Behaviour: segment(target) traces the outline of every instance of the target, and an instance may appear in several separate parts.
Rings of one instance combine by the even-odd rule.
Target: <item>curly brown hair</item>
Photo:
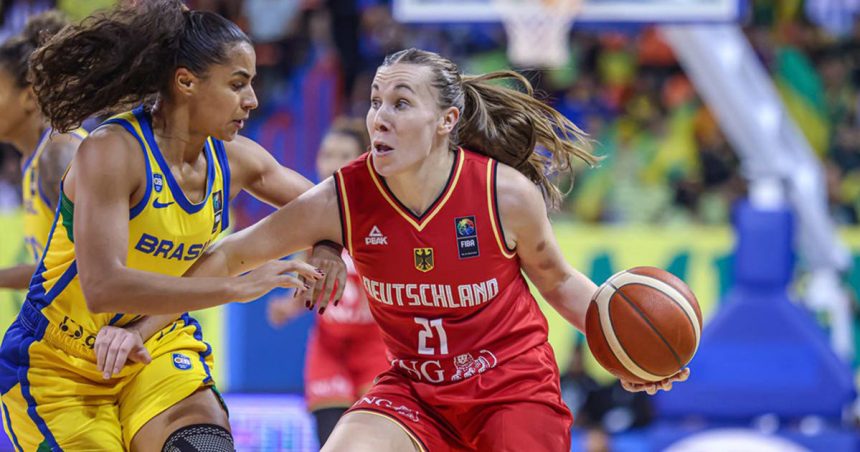
[[[224,62],[230,45],[252,42],[237,25],[215,13],[189,10],[178,0],[149,0],[134,6],[123,6],[88,17],[79,24],[68,26],[35,52],[30,60],[30,72],[39,105],[56,130],[65,131],[73,130],[86,118],[112,111],[116,106],[134,105],[150,100],[157,94],[168,96],[168,87],[177,68],[184,67],[200,77],[205,76],[210,66]]]
[[[558,208],[564,195],[549,176],[555,174],[572,174],[572,159],[577,158],[593,166],[601,159],[591,153],[592,147],[587,134],[559,112],[534,96],[533,88],[527,78],[514,71],[498,71],[476,76],[463,76],[454,62],[433,52],[410,48],[387,56],[381,67],[397,64],[412,64],[429,67],[432,72],[432,85],[439,93],[437,103],[440,108],[457,107],[461,113],[460,120],[449,137],[452,148],[461,147],[484,154],[516,169],[540,187],[549,207]],[[511,78],[524,87],[525,92],[492,82]]]

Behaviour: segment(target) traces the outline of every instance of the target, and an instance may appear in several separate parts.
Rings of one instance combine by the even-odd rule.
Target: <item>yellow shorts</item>
[[[137,364],[127,365],[118,376],[106,381],[97,370],[92,351],[89,357],[72,347],[60,346],[44,337],[44,329],[34,328],[20,315],[7,332],[0,347],[0,397],[4,429],[18,451],[66,450],[71,451],[105,451],[128,450],[134,436],[146,422],[203,387],[214,386],[211,374],[213,360],[210,346],[203,341],[201,329],[197,321],[185,314],[145,343],[153,361],[147,365]]]

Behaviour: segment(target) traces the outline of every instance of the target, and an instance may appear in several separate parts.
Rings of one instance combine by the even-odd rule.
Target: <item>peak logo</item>
[[[365,239],[365,245],[388,245],[388,241],[387,236],[383,235],[379,229],[375,224],[371,230],[369,234]]]

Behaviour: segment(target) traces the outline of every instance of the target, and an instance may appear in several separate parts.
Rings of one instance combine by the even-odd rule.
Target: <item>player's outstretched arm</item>
[[[515,247],[525,273],[547,302],[577,329],[584,332],[585,316],[589,301],[598,288],[590,279],[569,265],[564,258],[557,242],[547,215],[545,204],[538,187],[523,175],[509,166],[499,164],[497,180],[497,192],[501,225],[509,246]]]
[[[283,207],[313,187],[312,183],[299,173],[283,166],[264,148],[249,138],[238,136],[232,141],[224,144],[231,167],[231,200],[241,189],[248,192],[256,198],[276,208]],[[334,246],[331,242],[314,244],[313,250],[304,258],[310,264],[324,272],[324,278],[311,282],[311,289],[299,295],[307,302],[315,301],[320,297],[324,300],[339,299],[346,284],[346,266],[341,258],[342,246]],[[297,225],[308,226],[305,222]]]
[[[22,290],[28,288],[31,279],[36,269],[36,265],[28,264],[27,264],[0,269],[0,288]]]
[[[207,250],[187,274],[191,276],[200,277],[238,275],[256,268],[264,263],[308,248],[320,241],[326,240],[341,244],[341,234],[336,192],[333,179],[329,178],[303,194],[282,208],[253,225],[221,240]]]

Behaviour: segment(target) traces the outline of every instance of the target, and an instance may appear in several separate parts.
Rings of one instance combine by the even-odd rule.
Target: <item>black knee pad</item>
[[[223,427],[212,424],[196,424],[183,427],[170,434],[163,447],[162,452],[235,452],[234,443],[231,433]]]

